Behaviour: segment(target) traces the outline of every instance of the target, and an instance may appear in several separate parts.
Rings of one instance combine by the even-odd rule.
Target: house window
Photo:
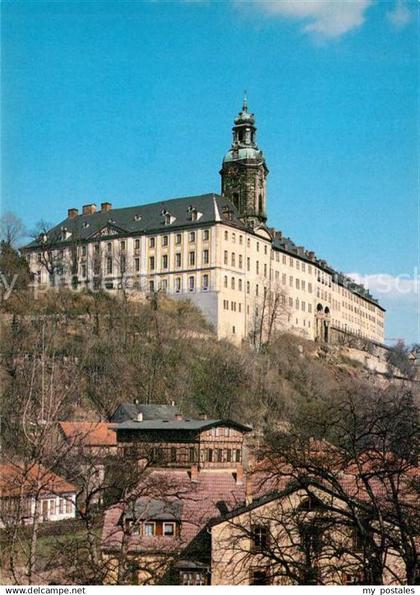
[[[224,253],[224,264],[227,265],[228,265],[228,251],[225,250]]]
[[[181,284],[181,279],[180,277],[176,277],[175,282],[175,292],[178,293],[181,291],[182,283]]]
[[[152,279],[149,283],[149,290],[152,294],[154,291],[154,282]]]
[[[202,286],[203,290],[208,290],[209,284],[209,276],[206,274],[204,274],[202,280]]]
[[[168,257],[167,255],[163,255],[162,258],[162,267],[163,269],[167,269],[168,267]]]
[[[256,261],[256,274],[259,274],[259,261]]]
[[[176,253],[175,256],[175,266],[178,268],[182,267],[181,266],[181,253]]]
[[[228,231],[224,231],[224,238],[227,242],[228,238]]]
[[[191,463],[195,463],[196,461],[196,452],[194,447],[190,447],[189,450],[189,460]]]
[[[190,232],[189,235],[189,240],[191,243],[195,242],[196,236],[195,232]]]
[[[107,249],[108,253],[112,252],[112,244],[110,241],[107,245]]]
[[[239,291],[242,291],[242,279],[239,279],[238,282],[238,287]]]
[[[139,258],[135,258],[135,271],[138,272],[140,271],[140,260]]]
[[[232,334],[236,334],[236,327],[234,326],[232,326]]]
[[[204,251],[203,249],[203,264],[208,264],[209,262],[209,250],[205,249]]]
[[[252,544],[254,551],[257,550],[261,551],[267,547],[268,543],[268,526],[260,524],[255,525],[251,526],[251,534]]]
[[[88,247],[84,246],[82,248],[82,256],[86,256],[87,254],[87,248]],[[61,256],[62,258],[62,254],[61,252]]]
[[[169,537],[173,537],[175,534],[175,523],[171,522],[164,522],[163,525],[163,535]]]
[[[243,259],[242,255],[239,255],[238,258],[238,264],[239,268],[242,268],[243,264]]]
[[[250,257],[247,257],[247,271],[250,271]]]
[[[232,453],[231,449],[227,449],[226,452],[226,460],[227,462],[231,462],[232,458]]]
[[[107,274],[112,274],[113,268],[113,264],[112,257],[108,257],[107,260]]]
[[[66,504],[65,509],[66,507],[66,514],[71,514],[73,511],[73,504],[71,500],[70,499],[66,499]]]
[[[193,251],[189,252],[189,264],[190,266],[194,266],[195,264],[195,253],[196,252]]]
[[[163,279],[160,283],[160,289],[164,292],[166,293],[167,291],[168,283],[167,279]]]
[[[150,248],[154,248],[155,246],[155,239],[156,238],[153,237],[149,238],[149,246]]]
[[[177,449],[175,447],[171,447],[170,452],[171,462],[174,463],[177,461]]]
[[[203,230],[203,241],[208,241],[209,239],[209,230]]]
[[[189,291],[192,292],[194,291],[195,287],[195,278],[192,276],[190,276],[189,279]]]
[[[270,583],[269,582],[268,573],[265,569],[262,569],[258,570],[251,570],[250,584],[253,585],[269,585]]]
[[[231,266],[233,266],[234,268],[236,260],[235,253],[232,253],[231,256]]]
[[[126,258],[125,256],[121,256],[120,261],[120,273],[123,274],[126,272]]]
[[[50,515],[55,515],[56,513],[56,502],[55,498],[51,500],[50,501],[50,505],[49,509]]]
[[[125,241],[121,241],[120,244],[120,249],[121,251],[125,251],[126,247],[126,243]]]
[[[140,248],[140,241],[141,240],[137,239],[135,241],[135,250],[139,250]]]
[[[180,233],[176,234],[175,242],[177,245],[181,244],[181,238],[182,238]]]
[[[168,237],[169,236],[165,235],[163,236],[162,237],[162,246],[167,246],[168,244]]]
[[[213,460],[213,449],[207,449],[206,452],[206,457],[208,462],[212,462]]]
[[[155,534],[155,528],[156,526],[154,522],[145,522],[144,525],[144,535],[147,536],[154,536]]]
[[[235,279],[233,276],[231,279],[231,289],[233,289],[234,291],[235,287]]]
[[[86,265],[84,264],[82,264],[81,269],[81,275],[82,277],[86,277]]]
[[[247,294],[250,294],[250,283],[251,282],[247,281]]]
[[[219,449],[221,448],[217,449],[217,462],[223,462],[223,449]]]
[[[64,512],[64,502],[63,498],[59,498],[59,514],[63,514]]]
[[[228,286],[228,278],[225,274],[224,279],[224,287],[227,288]]]
[[[156,257],[153,256],[149,257],[149,266],[150,270],[154,270],[155,268],[155,258]]]

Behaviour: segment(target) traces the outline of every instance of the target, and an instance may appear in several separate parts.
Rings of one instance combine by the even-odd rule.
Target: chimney
[[[191,481],[194,482],[198,482],[198,473],[199,473],[197,464],[193,464],[192,466],[191,464],[190,473]]]
[[[143,421],[143,414],[142,412],[138,412],[136,417],[136,421],[141,422]]]
[[[252,478],[248,475],[246,475],[245,484],[246,482],[245,495],[245,499],[246,505],[252,504],[253,500],[253,491]]]
[[[68,208],[68,218],[74,218],[78,216],[78,209],[74,208],[70,208],[69,210]]]
[[[175,418],[175,420],[180,421],[184,418],[183,417],[181,413],[176,413]]]
[[[171,400],[170,403],[171,406],[174,407],[176,406],[176,402],[173,400]]]
[[[101,204],[101,211],[110,211],[112,208],[112,204],[109,202],[104,202],[102,203]]]
[[[138,398],[134,399],[134,404],[137,405],[139,404],[139,400],[137,399]]]
[[[314,260],[315,257],[315,253],[313,251],[309,251],[308,253],[308,257],[310,260]]]
[[[239,484],[243,484],[244,482],[244,472],[242,464],[238,464],[237,466],[236,473],[236,483]]]
[[[90,215],[96,212],[96,204],[94,203],[91,204],[83,205],[82,210],[83,215]]]

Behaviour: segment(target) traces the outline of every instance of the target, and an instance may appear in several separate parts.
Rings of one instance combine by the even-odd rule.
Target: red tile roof
[[[114,425],[106,422],[94,422],[72,421],[64,421],[58,423],[65,437],[68,441],[72,441],[83,446],[100,446],[104,447],[117,446],[116,433],[113,429]]]
[[[53,472],[46,469],[40,465],[33,465],[25,469],[24,467],[10,464],[0,465],[0,497],[17,497],[21,495],[29,495],[37,493],[50,494],[57,494],[77,492],[77,488]]]

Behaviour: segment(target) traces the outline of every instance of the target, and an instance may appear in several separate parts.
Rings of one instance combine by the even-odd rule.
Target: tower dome
[[[222,181],[222,194],[231,200],[240,212],[241,216],[251,224],[257,222],[266,222],[266,178],[268,171],[263,153],[257,146],[256,139],[255,117],[253,113],[248,112],[247,99],[245,95],[242,105],[242,109],[234,120],[232,145],[223,158],[221,173]]]

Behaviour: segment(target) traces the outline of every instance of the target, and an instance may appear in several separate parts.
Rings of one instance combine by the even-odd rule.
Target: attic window
[[[134,221],[140,221],[142,219],[141,215],[136,214],[135,216],[134,214]]]
[[[196,209],[196,208],[191,205],[187,207],[187,213],[189,214],[191,221],[197,221],[201,218],[203,214]]]
[[[161,214],[164,218],[164,223],[165,225],[169,225],[173,223],[176,219],[170,212],[165,209],[162,209]]]

